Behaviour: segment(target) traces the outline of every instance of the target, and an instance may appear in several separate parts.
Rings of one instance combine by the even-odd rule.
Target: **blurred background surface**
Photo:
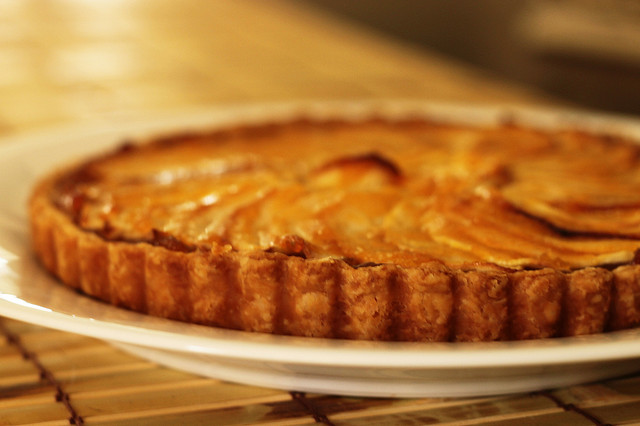
[[[469,103],[512,103],[564,105],[632,114],[640,114],[640,3],[634,0],[546,0],[513,2],[497,0],[444,2],[433,0],[380,1],[294,0],[218,0],[205,2],[194,0],[2,0],[0,10],[0,135],[69,121],[110,120],[125,115],[172,109],[190,108],[233,103],[309,99],[414,98]]]
[[[318,6],[391,35],[418,47],[432,49],[507,80],[534,87],[571,102],[593,108],[636,114],[640,114],[640,2],[636,0],[530,0],[518,1],[492,0],[459,0],[451,2],[434,0],[408,0],[394,1],[362,0],[351,2],[336,0],[311,0]]]

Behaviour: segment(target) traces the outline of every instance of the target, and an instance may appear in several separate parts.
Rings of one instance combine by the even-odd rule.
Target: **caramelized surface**
[[[433,259],[459,268],[486,262],[517,269],[547,267],[566,269],[631,262],[640,243],[640,172],[637,146],[629,142],[571,131],[548,133],[512,127],[478,129],[438,125],[416,121],[391,123],[375,120],[361,124],[301,122],[224,130],[202,135],[185,135],[141,145],[128,146],[115,153],[94,160],[58,179],[53,196],[56,204],[71,215],[79,226],[110,240],[147,241],[184,252],[203,248],[218,251],[275,251],[308,258],[343,258],[353,265],[369,263],[394,263],[404,266],[416,266]]]

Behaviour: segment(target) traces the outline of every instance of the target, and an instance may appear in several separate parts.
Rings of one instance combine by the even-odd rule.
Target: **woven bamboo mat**
[[[125,353],[99,340],[0,318],[0,424],[32,424],[53,425],[76,424],[120,425],[213,424],[218,425],[255,424],[302,425],[315,423],[342,425],[448,424],[465,425],[489,424],[496,425],[573,425],[640,424],[640,375],[562,389],[486,398],[460,399],[442,398],[408,399],[354,398],[281,391],[228,383],[166,368]]]

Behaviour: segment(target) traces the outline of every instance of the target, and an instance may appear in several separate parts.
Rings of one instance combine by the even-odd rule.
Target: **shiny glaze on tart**
[[[640,323],[640,266],[636,265],[636,252],[640,246],[640,146],[623,138],[571,130],[539,130],[511,124],[483,127],[463,126],[416,119],[393,120],[374,118],[356,122],[333,120],[301,120],[230,127],[207,132],[179,134],[141,143],[132,143],[49,176],[38,185],[30,202],[34,247],[44,266],[68,285],[113,304],[156,316],[233,329],[289,335],[352,339],[420,341],[488,341],[570,336],[634,327]]]

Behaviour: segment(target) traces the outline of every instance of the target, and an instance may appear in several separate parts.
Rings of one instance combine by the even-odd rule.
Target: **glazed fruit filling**
[[[319,125],[305,121],[284,125],[273,124],[223,130],[201,135],[184,135],[146,144],[124,146],[118,153],[97,158],[58,180],[53,200],[81,227],[114,241],[147,242],[180,251],[208,250],[273,251],[306,258],[340,257],[353,265],[395,263],[404,266],[416,266],[435,259],[455,268],[484,262],[515,269],[558,268],[567,270],[594,265],[617,265],[632,262],[640,243],[640,160],[638,146],[624,140],[573,131],[546,132],[509,126],[481,129],[468,129],[424,122],[370,120],[356,125],[332,121]]]

